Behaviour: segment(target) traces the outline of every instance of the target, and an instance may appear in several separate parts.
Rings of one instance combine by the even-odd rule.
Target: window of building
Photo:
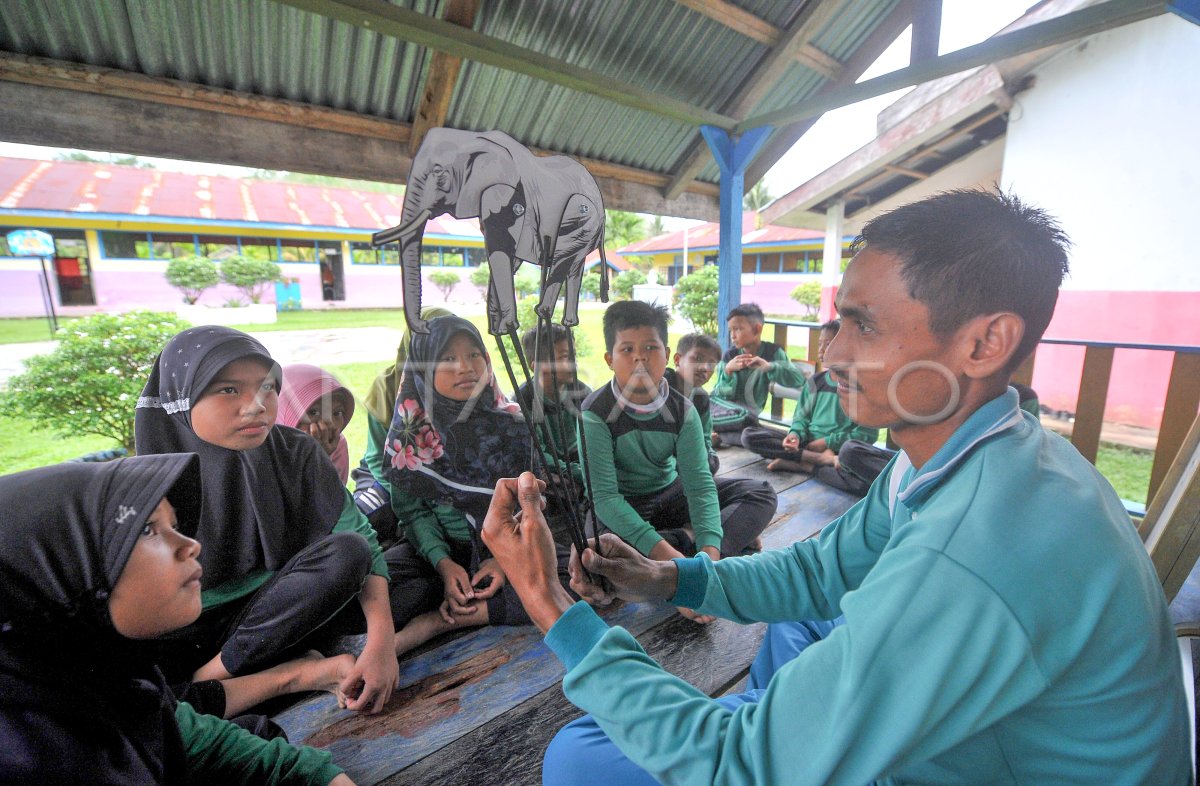
[[[471,247],[464,249],[466,256],[466,262],[468,266],[477,267],[487,262],[487,256],[484,248],[478,248]]]
[[[463,267],[465,264],[465,250],[461,248],[451,247],[445,247],[441,249],[441,265],[448,267]]]
[[[238,239],[234,237],[220,236],[207,236],[203,235],[198,237],[200,255],[218,261],[239,254]]]
[[[117,258],[126,259],[149,258],[149,249],[148,234],[143,233],[110,232],[102,231],[99,235],[103,256],[107,258]]]
[[[421,263],[422,267],[429,267],[440,266],[440,247],[435,247],[426,246],[422,248],[421,257]]]
[[[277,261],[279,257],[279,251],[278,240],[274,238],[257,238],[241,237],[239,241],[241,255],[249,259],[268,261]]]
[[[8,257],[12,255],[7,242],[6,234],[0,234],[0,257]]]
[[[281,239],[280,244],[280,262],[300,262],[311,263],[317,261],[315,240],[303,240]]]

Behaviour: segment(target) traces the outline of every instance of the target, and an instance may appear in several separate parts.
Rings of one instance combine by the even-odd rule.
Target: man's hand
[[[663,601],[675,594],[678,571],[673,561],[660,562],[645,557],[614,534],[607,533],[601,536],[600,548],[604,556],[599,555],[591,548],[586,549],[581,557],[573,550],[569,567],[572,589],[592,605],[607,605],[617,598],[633,601]],[[598,575],[606,580],[603,585],[594,580]],[[591,577],[584,571],[585,566]]]
[[[794,432],[789,431],[782,441],[782,446],[786,451],[793,452],[798,452],[801,445],[799,435]]]
[[[573,603],[559,582],[556,553],[553,538],[542,513],[545,503],[542,493],[545,484],[527,471],[518,479],[501,479],[498,483],[482,529],[482,538],[516,591],[532,621],[544,634]],[[519,501],[520,510],[514,514],[514,508]]]
[[[435,567],[443,581],[444,589],[444,597],[460,606],[464,607],[475,597],[468,574],[463,567],[448,557],[443,557]]]

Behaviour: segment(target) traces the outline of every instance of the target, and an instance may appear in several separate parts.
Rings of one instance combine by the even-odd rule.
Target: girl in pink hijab
[[[283,386],[279,394],[277,423],[296,428],[312,436],[330,457],[343,484],[347,481],[349,470],[348,447],[343,432],[354,413],[355,404],[353,394],[331,374],[316,366],[305,364],[292,364],[283,368]]]

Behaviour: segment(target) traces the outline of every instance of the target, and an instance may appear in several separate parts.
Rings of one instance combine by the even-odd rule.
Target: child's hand
[[[725,371],[729,373],[734,373],[746,368],[751,359],[756,356],[746,353],[735,356],[725,364]]]
[[[494,558],[489,558],[481,563],[478,571],[472,579],[472,585],[474,589],[474,597],[477,601],[493,597],[506,583],[506,577],[503,570]]]
[[[465,569],[447,556],[438,562],[436,569],[442,578],[444,587],[444,597],[449,601],[464,609],[475,596],[469,577]]]
[[[800,437],[794,432],[790,432],[782,439],[782,447],[789,452],[797,452],[800,448]]]
[[[747,359],[744,365],[745,368],[760,370],[766,370],[770,365],[769,361],[754,355],[744,355]]]
[[[322,420],[309,422],[307,429],[309,435],[313,437],[327,454],[332,455],[338,445],[340,434],[329,422]]]

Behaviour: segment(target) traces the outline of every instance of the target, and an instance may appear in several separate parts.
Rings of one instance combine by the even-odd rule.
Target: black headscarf
[[[333,465],[315,440],[295,429],[273,425],[265,442],[255,449],[236,451],[208,443],[193,432],[190,410],[219,371],[233,361],[248,357],[260,359],[270,367],[278,382],[282,382],[282,373],[262,344],[242,332],[225,327],[205,326],[188,329],[175,336],[160,353],[137,405],[135,420],[136,449],[139,454],[191,452],[199,454],[204,494],[197,537],[205,546],[200,558],[204,571],[202,586],[207,590],[261,569],[278,570],[301,549],[333,531],[344,502],[344,491]]]
[[[176,508],[181,532],[194,534],[200,495],[198,463],[194,455],[138,456],[104,464],[63,464],[0,477],[0,504],[6,512],[0,520],[0,782],[58,783],[86,781],[100,783],[182,782],[186,779],[184,751],[174,719],[174,701],[152,661],[152,644],[125,639],[112,626],[107,602],[146,522],[160,500],[167,497]]]
[[[453,315],[429,321],[430,332],[413,336],[385,446],[385,477],[398,489],[418,497],[456,508],[470,517],[475,525],[481,525],[498,479],[517,476],[530,468],[530,437],[518,406],[500,394],[488,362],[489,382],[476,397],[466,402],[454,401],[435,392],[432,376],[437,362],[450,339],[466,331],[487,355],[478,330],[469,321]]]

